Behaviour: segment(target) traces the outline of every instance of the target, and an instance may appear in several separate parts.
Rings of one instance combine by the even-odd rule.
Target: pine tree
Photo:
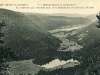
[[[95,26],[99,28],[100,28],[100,11],[98,15],[96,15],[96,16],[99,21],[98,20],[98,25]]]

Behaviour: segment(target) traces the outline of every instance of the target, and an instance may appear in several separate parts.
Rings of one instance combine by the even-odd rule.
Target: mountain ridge
[[[45,14],[47,15],[43,14],[44,15],[40,14],[33,14],[35,13],[31,14],[33,13],[29,14],[26,14],[24,13],[30,20],[35,22],[37,24],[35,25],[39,25],[37,26],[43,29],[50,30],[56,29],[63,26],[67,26],[80,25],[80,24],[84,25],[88,24],[87,25],[91,23],[92,21],[90,19],[82,17],[73,17],[61,16],[49,15]]]

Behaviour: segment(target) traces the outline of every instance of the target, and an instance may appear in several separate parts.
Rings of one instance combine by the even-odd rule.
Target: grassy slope
[[[17,74],[26,74],[31,73],[29,74],[35,75],[39,70],[40,69],[42,68],[38,65],[33,64],[32,61],[33,60],[26,60],[22,61],[17,61],[9,62],[10,66],[11,66],[10,71],[11,73],[19,75]]]

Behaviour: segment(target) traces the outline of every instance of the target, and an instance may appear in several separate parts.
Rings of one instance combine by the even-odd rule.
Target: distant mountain
[[[97,20],[96,15],[97,14],[91,14],[93,15],[89,15],[85,17],[88,18],[92,21],[93,21],[93,22]]]
[[[33,15],[33,14],[37,15],[50,16],[59,16],[72,17],[84,17],[84,18],[90,14],[81,14],[71,13],[73,14],[65,13],[54,13],[50,14],[42,13],[28,13],[22,12],[26,15]]]
[[[54,16],[59,16],[72,17],[86,17],[87,15],[82,14],[78,14],[72,13],[74,14],[69,14],[65,13],[67,14],[63,13],[56,13],[54,14],[50,14]]]
[[[19,60],[28,59],[32,59],[42,57],[50,56],[54,56],[55,53],[59,46],[59,41],[60,43],[59,39],[58,39],[53,36],[48,32],[44,30],[41,29],[23,14],[18,12],[16,12],[9,10],[4,9],[0,9],[0,21],[4,20],[7,26],[6,26],[2,29],[2,33],[3,32],[5,33],[5,37],[4,39],[5,43],[4,46],[9,47],[18,55]]]
[[[56,29],[63,26],[67,26],[80,25],[87,25],[91,23],[92,21],[90,19],[81,17],[74,17],[60,16],[61,15],[57,16],[59,15],[55,16],[55,14],[53,15],[54,14],[50,15],[46,14],[47,15],[43,14],[33,14],[35,13],[31,14],[33,13],[29,14],[26,14],[24,13],[28,18],[41,28],[44,29],[49,30]]]

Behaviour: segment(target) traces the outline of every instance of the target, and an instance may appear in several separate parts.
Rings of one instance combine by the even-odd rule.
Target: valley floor
[[[62,68],[74,67],[76,65],[80,64],[77,60],[73,60],[71,59],[70,58],[69,63],[66,59],[65,63],[62,64],[60,60],[58,59],[58,61],[56,61],[56,64],[59,60],[59,63],[58,65],[53,65],[55,64],[55,61],[54,64],[52,64],[51,63],[56,60],[57,60],[57,59],[55,59],[50,62],[49,63],[49,64],[45,64],[41,66],[37,65],[31,62],[33,61],[31,60],[18,61],[10,62],[11,67],[10,71],[15,74],[17,75],[21,74],[25,74],[25,75],[29,73],[33,75],[35,75],[40,69],[51,70],[51,71],[56,69],[59,68],[64,67]],[[62,29],[65,31],[59,31],[59,29],[57,30],[55,30],[57,32],[53,32],[55,31],[53,30],[48,32],[52,33],[52,35],[58,38],[63,42],[61,43],[60,44],[60,49],[59,47],[58,51],[64,51],[62,52],[71,51],[78,50],[82,48],[82,46],[77,44],[77,42],[73,41],[69,41],[71,40],[67,39],[69,33],[70,34],[72,35],[78,32],[74,31],[74,29],[77,29],[82,27],[77,27],[70,29],[69,27],[69,29],[65,27],[65,30],[63,26]],[[73,30],[72,32],[67,32],[70,31]],[[51,68],[52,65],[54,66],[52,67]]]

